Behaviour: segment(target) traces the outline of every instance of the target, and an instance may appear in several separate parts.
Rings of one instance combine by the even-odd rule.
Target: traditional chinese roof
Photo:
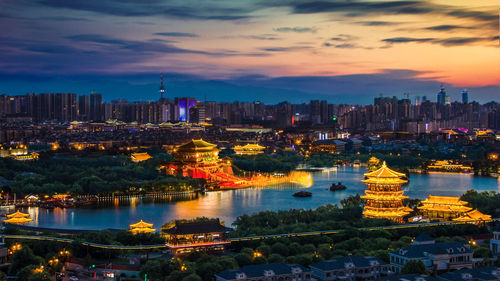
[[[131,156],[131,160],[135,162],[139,162],[149,160],[147,159],[153,158],[146,152],[142,153],[132,153]]]
[[[368,163],[372,165],[377,165],[380,161],[379,159],[373,156],[369,159]]]
[[[229,228],[222,225],[218,219],[214,220],[195,222],[187,222],[175,221],[175,225],[173,227],[163,230],[164,233],[175,235],[199,234],[206,233],[224,233],[232,230],[232,228]]]
[[[489,215],[484,214],[479,211],[475,209],[468,212],[457,218],[453,219],[455,221],[461,221],[465,222],[470,221],[476,221],[491,220],[491,216]]]
[[[9,214],[8,213],[7,218],[27,218],[31,215],[24,213],[22,213],[18,211],[14,212],[16,213]]]
[[[130,225],[130,231],[135,234],[140,233],[149,233],[154,232],[157,230],[152,228],[153,226],[153,224],[148,223],[144,222],[141,218],[140,222],[133,224]]]
[[[258,144],[250,144],[250,143],[243,146],[237,145],[233,148],[235,149],[252,150],[261,150],[265,149],[265,147]]]
[[[473,209],[466,206],[468,202],[460,200],[460,197],[436,196],[430,195],[426,200],[422,201],[423,206],[417,207],[421,210],[428,210],[444,212],[467,212]]]
[[[373,172],[365,173],[364,176],[368,178],[385,179],[398,179],[402,177],[406,177],[406,175],[402,173],[397,172],[387,167],[386,162],[384,161],[381,167]]]
[[[211,151],[215,149],[216,149],[217,145],[209,143],[201,139],[197,140],[193,139],[192,140],[186,143],[177,146],[177,151],[180,152],[198,152]]]

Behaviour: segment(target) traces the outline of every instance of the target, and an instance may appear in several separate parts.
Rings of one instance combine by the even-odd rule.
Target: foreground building
[[[193,252],[206,251],[223,251],[226,245],[232,243],[227,238],[227,233],[233,230],[232,228],[226,227],[217,219],[212,219],[205,221],[175,221],[170,225],[163,227],[161,234],[166,240],[166,246],[170,249],[173,254],[178,255],[188,254]]]
[[[311,281],[311,270],[297,264],[292,264],[277,263],[273,264],[251,265],[232,270],[226,270],[215,275],[215,281],[255,281],[259,280],[266,281],[279,281],[283,280],[298,281]]]
[[[442,280],[435,277],[433,277],[424,275],[410,274],[404,274],[406,275],[389,276],[376,279],[373,281],[440,281]]]
[[[439,275],[439,279],[446,281],[496,281],[500,280],[500,268],[490,267],[486,267],[484,268],[468,269],[464,269],[446,273]]]
[[[473,265],[473,253],[468,242],[455,242],[437,243],[429,237],[425,236],[428,239],[422,239],[421,237],[417,237],[416,241],[418,242],[404,248],[389,253],[390,259],[390,269],[398,274],[406,263],[411,260],[422,260],[430,273],[439,272],[444,272],[452,270],[467,269],[465,268],[472,269]]]
[[[412,209],[404,206],[402,200],[409,197],[403,196],[404,192],[401,188],[402,185],[408,181],[403,179],[406,175],[402,173],[399,173],[388,168],[385,162],[383,162],[382,166],[375,171],[364,174],[366,179],[361,181],[367,185],[366,193],[361,198],[366,200],[366,204],[363,212],[364,216],[368,218],[389,219],[398,222],[403,222],[406,215],[413,211]]]
[[[493,232],[493,237],[494,238],[490,239],[490,250],[493,256],[497,257],[497,260],[500,256],[500,224],[498,224]]]
[[[477,210],[471,208],[467,206],[468,202],[460,200],[460,197],[436,196],[430,195],[426,200],[422,201],[423,206],[417,208],[423,213],[424,217],[431,219],[429,220],[449,221],[453,220],[454,221],[468,222],[490,220],[491,216],[483,214]]]
[[[390,275],[389,267],[386,263],[379,259],[371,256],[351,256],[347,257],[344,257],[332,260],[323,261],[310,266],[314,278],[322,281],[345,280],[359,281],[372,280],[381,277]]]

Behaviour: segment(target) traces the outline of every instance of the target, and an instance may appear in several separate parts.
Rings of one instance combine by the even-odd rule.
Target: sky
[[[15,95],[30,92],[73,92],[85,94],[95,91],[103,94],[105,100],[123,98],[135,101],[157,100],[160,72],[164,73],[167,97],[193,96],[201,100],[279,102],[285,100],[293,102],[307,102],[312,99],[325,99],[331,102],[364,104],[371,103],[376,96],[426,96],[433,101],[442,83],[453,100],[457,100],[462,89],[469,89],[470,99],[481,102],[500,100],[499,0],[315,0],[137,0],[0,0],[0,93]]]

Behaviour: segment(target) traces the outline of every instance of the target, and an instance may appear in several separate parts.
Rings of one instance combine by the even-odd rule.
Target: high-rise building
[[[92,93],[90,96],[90,105],[89,109],[90,109],[89,115],[89,119],[93,121],[98,121],[102,120],[102,95],[97,93]]]
[[[462,96],[462,103],[467,104],[468,102],[468,91],[465,89],[461,92]]]
[[[189,111],[190,112],[189,115],[190,119],[189,119],[191,123],[204,123],[205,121],[206,115],[205,117],[206,111],[204,110],[206,110],[204,105],[197,105],[195,106],[190,108]]]
[[[446,102],[446,92],[443,86],[441,86],[440,90],[437,95],[437,103],[440,104],[445,104]]]
[[[188,122],[190,121],[189,110],[190,108],[195,106],[196,102],[195,98],[187,97],[183,97],[181,98],[175,98],[175,104],[176,108],[178,111],[178,120],[184,122]]]
[[[78,111],[79,119],[83,121],[85,121],[89,120],[90,108],[90,99],[89,95],[81,95],[79,96]]]

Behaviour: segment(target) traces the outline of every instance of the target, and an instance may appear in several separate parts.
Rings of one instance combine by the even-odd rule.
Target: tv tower
[[[160,100],[164,100],[164,96],[165,90],[163,80],[163,74],[161,71],[160,76],[160,81],[161,81],[159,90],[160,94]]]

